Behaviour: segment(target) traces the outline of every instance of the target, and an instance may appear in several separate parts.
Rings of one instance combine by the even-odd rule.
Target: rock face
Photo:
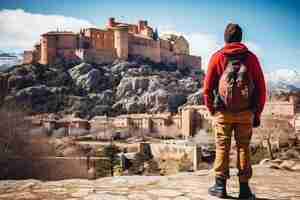
[[[20,103],[34,112],[61,112],[65,113],[80,112],[82,116],[91,117],[104,114],[115,115],[129,113],[151,112],[152,113],[168,111],[176,112],[178,107],[186,103],[189,96],[195,93],[200,97],[202,93],[198,94],[201,84],[201,80],[195,80],[190,72],[177,70],[175,66],[169,66],[154,64],[148,64],[140,60],[129,62],[116,62],[110,65],[103,66],[85,63],[76,64],[68,63],[50,66],[38,65],[22,65],[13,67],[4,74],[8,77],[9,92],[5,100],[6,103],[16,101],[19,106]],[[192,100],[188,103],[197,103]]]
[[[189,95],[187,98],[187,104],[190,105],[204,104],[203,94],[203,90],[202,89],[198,90],[198,91],[194,93]]]
[[[266,166],[274,169],[278,169],[291,171],[295,171],[300,172],[300,161],[299,159],[295,160],[282,160],[278,159],[274,160],[265,159],[260,162],[260,165]]]
[[[105,88],[105,84],[109,84],[106,82],[107,83],[103,83],[109,78],[105,76],[99,69],[95,68],[91,65],[86,63],[82,63],[72,68],[68,71],[74,82],[78,87],[88,92],[97,92],[102,90]]]
[[[214,182],[214,178],[208,170],[204,170],[191,173],[183,173],[171,176],[126,176],[102,178],[95,180],[77,179],[73,179],[57,181],[41,181],[29,179],[27,180],[4,180],[0,181],[0,199],[6,200],[17,199],[24,199],[35,200],[39,199],[76,200],[144,200],[217,200],[218,198],[212,197],[207,194],[207,190]],[[251,186],[256,195],[257,199],[276,199],[297,200],[300,196],[300,173],[283,170],[276,170],[260,166],[254,167],[254,176],[251,182]],[[227,190],[230,197],[227,199],[237,199],[238,193],[238,178],[235,170],[228,182]]]
[[[196,81],[189,77],[180,77],[177,79],[178,74],[180,76],[177,72],[171,72],[167,73],[161,72],[161,74],[152,76],[131,76],[123,78],[117,88],[116,99],[119,100],[115,105],[116,106],[118,105],[128,112],[140,110],[145,110],[149,112],[160,112],[167,111],[176,112],[178,107],[186,103],[187,97],[190,94],[195,92],[199,89]],[[136,109],[129,109],[133,104]]]

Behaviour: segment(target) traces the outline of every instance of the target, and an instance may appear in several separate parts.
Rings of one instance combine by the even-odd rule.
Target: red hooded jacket
[[[226,55],[234,55],[246,53],[248,54],[244,62],[244,63],[248,68],[249,73],[252,75],[255,87],[255,91],[254,92],[257,99],[257,103],[255,116],[259,119],[264,107],[266,99],[266,87],[263,73],[259,62],[256,56],[251,52],[248,49],[244,44],[236,42],[232,43],[225,44],[225,47],[218,51],[212,56],[208,66],[208,70],[205,77],[204,86],[204,99],[205,103],[209,110],[212,114],[215,112],[213,104],[214,98],[213,91],[218,88],[218,82],[221,76],[224,71],[228,61]]]

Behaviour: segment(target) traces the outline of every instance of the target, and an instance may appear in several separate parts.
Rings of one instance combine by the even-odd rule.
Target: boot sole
[[[214,196],[219,198],[226,199],[228,196],[225,194],[219,193],[209,192],[209,195]]]
[[[256,197],[253,193],[252,196],[248,197],[244,197],[243,199],[243,197],[239,197],[240,200],[256,200]]]

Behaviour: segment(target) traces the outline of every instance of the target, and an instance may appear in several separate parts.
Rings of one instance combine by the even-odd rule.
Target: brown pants
[[[235,139],[237,148],[237,167],[239,171],[239,178],[241,182],[246,182],[250,179],[252,175],[252,171],[250,157],[250,153],[249,146],[252,134],[252,123],[229,123],[217,122],[214,124],[216,143],[216,156],[214,165],[214,169],[216,177],[225,178],[225,179],[229,178],[229,155],[231,147],[231,140],[232,132],[234,132]]]

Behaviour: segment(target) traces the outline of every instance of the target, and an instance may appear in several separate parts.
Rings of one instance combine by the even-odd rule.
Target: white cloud
[[[21,9],[12,10],[4,9],[0,11],[0,49],[8,49],[19,50],[31,48],[34,44],[34,43],[38,42],[41,34],[50,31],[57,30],[57,29],[61,30],[72,31],[76,32],[83,28],[90,27],[94,26],[88,21],[71,17],[68,17],[60,15],[51,15],[35,14],[27,12]]]
[[[222,44],[219,43],[216,36],[212,35],[213,34],[201,33],[194,33],[186,35],[186,36],[190,44],[191,54],[194,55],[200,55],[202,58],[202,65],[204,69],[206,69],[210,59],[213,53],[214,53],[222,47]]]

